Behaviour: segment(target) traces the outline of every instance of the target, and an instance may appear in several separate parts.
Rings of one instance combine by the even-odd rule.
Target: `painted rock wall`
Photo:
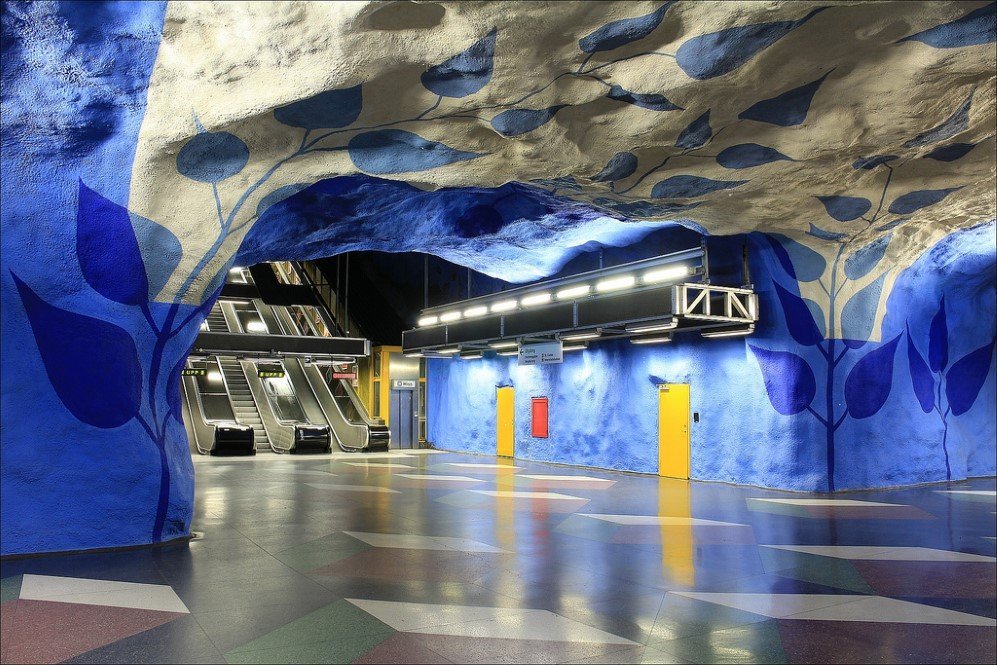
[[[513,282],[551,275],[590,242],[624,246],[673,223],[713,234],[765,231],[783,286],[771,302],[790,312],[786,335],[812,352],[862,344],[849,359],[890,341],[885,304],[901,271],[947,234],[994,218],[994,3],[628,3],[7,3],[3,4],[2,319],[3,338],[2,552],[11,553],[148,543],[189,531],[193,477],[177,406],[177,374],[200,320],[233,261],[310,258],[355,248],[430,252]],[[927,359],[934,379],[957,370]],[[927,405],[923,375],[916,403]],[[773,471],[764,484],[787,483]]]

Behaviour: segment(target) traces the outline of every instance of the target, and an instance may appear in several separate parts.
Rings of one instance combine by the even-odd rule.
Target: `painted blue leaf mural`
[[[898,40],[898,42],[917,41],[936,48],[957,48],[988,43],[995,41],[995,9],[997,3],[990,3],[971,12],[960,18],[950,22],[933,27]]]
[[[988,376],[995,348],[995,340],[971,352],[954,363],[946,375],[946,395],[953,414],[957,416],[964,414],[973,406]]]
[[[350,139],[348,146],[349,155],[355,166],[365,172],[378,175],[427,170],[453,163],[481,157],[484,153],[466,152],[452,148],[442,143],[431,141],[408,131],[388,129],[361,133]]]
[[[48,379],[62,403],[78,420],[92,426],[106,429],[118,427],[128,422],[137,414],[141,403],[142,371],[134,341],[125,330],[108,322],[55,307],[42,300],[31,288],[11,272],[29,321]]]
[[[261,215],[268,209],[274,205],[310,187],[309,183],[294,183],[280,187],[263,197],[259,202],[257,206],[257,214]]]
[[[969,124],[969,112],[973,97],[972,92],[957,110],[947,119],[943,123],[924,132],[903,144],[904,148],[913,148],[947,139],[967,129]]]
[[[706,143],[712,136],[712,129],[709,123],[710,117],[710,111],[709,109],[700,116],[680,132],[675,144],[678,147],[689,150],[700,147]]]
[[[802,298],[802,300],[810,312],[813,321],[821,338],[826,338],[826,333],[825,316],[821,305],[813,300],[806,298]]]
[[[851,280],[858,280],[871,272],[882,259],[891,240],[892,234],[887,234],[864,246],[853,253],[845,260],[844,269],[845,276]]]
[[[791,260],[797,280],[801,282],[809,282],[819,279],[823,274],[826,268],[826,261],[822,255],[800,243],[781,234],[770,234],[787,252]]]
[[[782,307],[788,331],[796,343],[805,346],[812,346],[823,340],[823,335],[815,323],[813,314],[810,308],[803,299],[785,289],[778,282],[773,282],[777,295]]]
[[[275,109],[274,116],[277,121],[285,125],[307,129],[340,128],[352,124],[358,117],[362,108],[362,85],[357,85],[349,88],[329,90]]]
[[[163,289],[179,264],[183,254],[182,244],[172,231],[140,215],[128,213],[142,254],[145,259],[145,270],[148,282],[150,298],[155,296]]]
[[[816,80],[790,90],[775,97],[760,101],[739,114],[737,118],[757,121],[784,127],[794,126],[804,123],[815,94],[829,74],[834,70],[832,69]]]
[[[715,180],[704,177],[688,175],[676,175],[659,182],[652,188],[651,196],[655,198],[687,198],[705,195],[717,191],[735,188],[748,182],[748,180],[724,181]]]
[[[876,318],[880,296],[886,277],[885,272],[850,298],[842,308],[841,317],[841,325],[842,337],[860,342],[868,340],[871,335]]]
[[[668,0],[651,13],[641,16],[617,20],[602,26],[579,40],[579,47],[583,52],[590,53],[611,50],[645,37],[651,33],[662,21],[669,7],[673,4],[675,0]]]
[[[615,181],[630,176],[635,172],[638,164],[638,158],[632,153],[624,151],[625,152],[618,152],[608,161],[606,165],[599,173],[592,177],[592,181],[599,182]]]
[[[844,222],[851,221],[860,217],[866,213],[873,206],[867,198],[835,195],[817,197],[824,206],[827,214],[836,220]]]
[[[796,280],[796,274],[795,269],[788,253],[783,245],[776,238],[771,235],[762,234],[773,251],[778,261],[788,276]]]
[[[672,215],[694,209],[703,204],[699,201],[682,204],[678,203],[657,203],[646,201],[635,201],[625,202],[603,197],[594,199],[593,203],[607,208],[617,213],[630,217],[656,216],[661,217]]]
[[[497,29],[493,28],[488,34],[460,53],[430,68],[421,75],[421,82],[428,90],[443,97],[460,98],[476,93],[488,83],[492,75]]]
[[[810,222],[807,234],[828,241],[839,241],[847,237],[847,233],[831,232],[818,227]]]
[[[926,158],[946,162],[951,162],[959,159],[969,153],[978,143],[961,143],[957,142],[949,145],[938,147],[923,157]]]
[[[906,330],[907,336],[907,350],[909,370],[911,378],[913,390],[923,412],[928,414],[934,407],[934,380],[926,363],[914,343],[908,326]]]
[[[883,407],[891,392],[894,366],[894,357],[902,332],[892,340],[871,351],[861,358],[852,368],[845,380],[844,389],[844,396],[849,415],[857,420],[874,416]]]
[[[683,108],[673,103],[663,95],[651,93],[635,93],[627,90],[618,85],[613,85],[610,90],[607,96],[611,99],[627,103],[650,110],[659,111],[684,110]]]
[[[876,228],[877,231],[888,231],[893,229],[903,223],[909,220],[911,218],[897,218],[886,223],[878,226]]]
[[[543,109],[509,109],[498,114],[492,118],[491,125],[495,130],[504,136],[509,137],[515,136],[530,132],[550,121],[559,110],[568,105],[557,105]]]
[[[89,188],[80,179],[77,212],[76,251],[82,273],[86,282],[105,298],[128,305],[137,305],[147,302],[149,297],[149,286],[137,238],[127,209],[107,199]]]
[[[933,205],[941,201],[951,193],[962,188],[961,186],[949,188],[933,190],[921,190],[910,192],[899,197],[892,202],[888,209],[889,213],[906,215],[928,206]]]
[[[944,295],[939,303],[939,308],[929,324],[928,360],[931,371],[936,372],[943,371],[948,363],[948,349],[949,345]]]
[[[208,183],[216,183],[226,179],[240,172],[248,162],[249,150],[245,143],[236,136],[228,132],[202,132],[191,138],[178,153],[176,159],[177,170],[181,175],[196,181]]]
[[[748,168],[779,161],[795,161],[785,155],[772,148],[753,143],[747,143],[728,147],[721,151],[716,158],[717,163],[728,169],[737,169]]]
[[[782,415],[788,416],[800,413],[810,405],[816,394],[816,381],[812,370],[804,359],[793,353],[782,351],[766,350],[748,343],[759,364],[767,394],[774,409]]]
[[[182,424],[182,409],[180,389],[181,373],[185,365],[187,360],[186,356],[182,356],[175,364],[168,374],[166,391],[166,395],[169,407],[169,413],[178,423]]]
[[[871,170],[880,165],[888,164],[890,161],[894,161],[900,157],[893,155],[875,155],[868,157],[863,157],[856,160],[852,165],[853,169],[859,170],[857,169]]]
[[[735,70],[763,50],[776,42],[826,8],[815,9],[802,18],[794,21],[783,21],[737,26],[691,38],[682,44],[676,54],[676,62],[685,73],[692,78],[702,80],[717,77]]]

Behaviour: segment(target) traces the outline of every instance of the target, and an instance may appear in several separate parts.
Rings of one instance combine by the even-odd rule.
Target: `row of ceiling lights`
[[[501,300],[490,305],[476,305],[463,310],[451,310],[438,315],[429,315],[421,317],[417,324],[421,327],[453,322],[458,320],[483,316],[489,313],[499,314],[515,310],[521,307],[526,308],[549,304],[554,300],[563,301],[584,297],[593,293],[593,284],[573,284],[555,292],[547,291],[540,291],[526,295],[518,300],[512,299]],[[693,269],[684,265],[655,268],[647,271],[640,276],[640,284],[645,285],[653,285],[680,280],[693,274]],[[595,283],[594,288],[595,293],[605,293],[635,287],[639,281],[636,275],[629,274],[608,277]]]

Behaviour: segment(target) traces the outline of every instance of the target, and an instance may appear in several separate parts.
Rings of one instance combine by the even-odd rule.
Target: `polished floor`
[[[311,457],[197,458],[196,538],[188,545],[127,552],[10,560],[1,563],[0,658],[4,663],[74,662],[321,663],[577,662],[594,663],[994,662],[997,637],[995,522],[997,495],[993,478],[901,490],[841,494],[833,498],[430,451]]]

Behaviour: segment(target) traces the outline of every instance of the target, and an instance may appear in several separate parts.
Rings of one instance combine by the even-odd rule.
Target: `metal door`
[[[414,420],[415,416],[414,403],[414,391],[409,389],[391,390],[391,403],[389,428],[391,432],[392,441],[397,448],[412,448],[416,447]]]
[[[659,475],[668,477],[686,479],[690,478],[690,384],[666,384],[659,386]]]
[[[496,452],[497,456],[514,457],[514,387],[502,387],[497,389],[497,447]]]

